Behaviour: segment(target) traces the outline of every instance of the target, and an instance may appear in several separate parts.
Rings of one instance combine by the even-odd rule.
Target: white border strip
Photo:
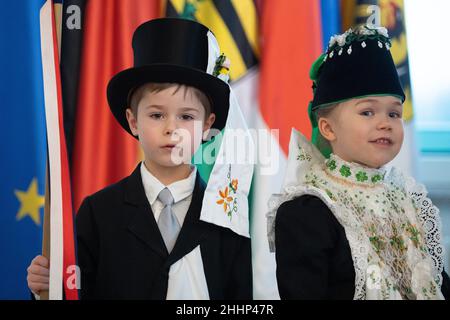
[[[220,56],[220,50],[219,45],[216,38],[215,37],[210,31],[207,32],[208,46],[208,63],[206,72],[212,75],[214,70],[217,58]]]
[[[63,296],[62,292],[63,286],[63,219],[61,175],[61,160],[60,139],[58,111],[58,101],[53,37],[54,33],[53,27],[52,4],[52,0],[47,0],[40,10],[40,17],[41,45],[45,106],[48,147],[50,182],[50,270],[49,300],[61,300]]]

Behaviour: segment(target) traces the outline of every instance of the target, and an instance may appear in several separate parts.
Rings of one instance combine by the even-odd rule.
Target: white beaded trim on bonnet
[[[331,37],[328,46],[327,53],[324,57],[324,63],[328,58],[332,58],[336,55],[341,56],[345,52],[349,55],[351,55],[353,51],[352,47],[355,41],[359,41],[362,48],[366,48],[367,45],[365,41],[367,39],[378,39],[378,47],[382,49],[390,50],[391,44],[388,33],[387,29],[384,27],[370,27],[365,25],[356,28],[353,30],[351,28],[342,34],[335,35]],[[345,50],[346,45],[349,47]]]

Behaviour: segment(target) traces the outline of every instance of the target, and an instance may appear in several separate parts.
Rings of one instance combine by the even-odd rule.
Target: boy
[[[134,68],[123,71],[112,78],[108,86],[108,101],[113,114],[124,129],[139,140],[146,158],[129,177],[86,198],[80,208],[77,217],[78,262],[81,270],[81,299],[252,299],[252,285],[250,240],[223,227],[199,220],[205,186],[195,168],[188,163],[179,161],[180,156],[189,159],[199,147],[204,133],[211,128],[220,130],[224,128],[228,112],[230,90],[228,84],[217,77],[224,60],[212,49],[216,40],[207,28],[193,21],[178,19],[155,19],[139,26],[133,35]],[[48,263],[44,257],[36,257],[28,270],[28,285],[35,294],[48,286]],[[201,130],[197,130],[195,123],[201,123]]]
[[[310,76],[313,80],[314,97],[308,108],[313,127],[313,145],[298,133],[292,132],[288,170],[283,194],[273,197],[269,216],[269,238],[272,248],[276,247],[277,278],[281,299],[442,299],[449,295],[449,279],[443,268],[443,256],[438,211],[430,202],[423,187],[407,179],[394,168],[389,174],[384,166],[398,154],[403,141],[402,104],[405,98],[390,51],[390,41],[385,28],[371,28],[364,26],[332,38],[327,51],[313,65]]]

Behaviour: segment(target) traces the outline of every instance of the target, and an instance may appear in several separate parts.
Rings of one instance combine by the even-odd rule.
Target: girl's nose
[[[392,129],[391,118],[388,116],[382,116],[384,117],[380,118],[378,123],[377,128],[380,130],[390,130]]]

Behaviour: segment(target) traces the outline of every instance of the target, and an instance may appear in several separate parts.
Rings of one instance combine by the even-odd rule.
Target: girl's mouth
[[[388,138],[379,138],[371,141],[370,142],[380,146],[389,146],[393,144],[392,140]]]

